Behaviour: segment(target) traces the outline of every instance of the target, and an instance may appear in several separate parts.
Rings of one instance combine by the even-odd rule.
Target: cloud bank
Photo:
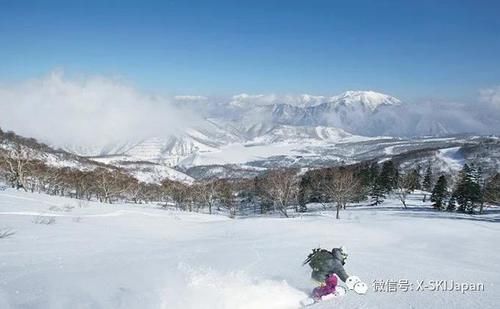
[[[89,146],[99,148],[114,143],[129,142],[152,136],[165,136],[181,131],[198,120],[193,114],[179,108],[167,98],[145,94],[119,80],[96,76],[84,78],[79,80],[66,78],[62,72],[53,72],[45,77],[14,84],[6,84],[0,85],[0,126],[5,130],[12,130],[19,134],[36,138],[55,145],[78,145],[82,147]]]
[[[370,119],[363,132],[372,132],[372,135],[413,136],[427,136],[466,133],[485,135],[500,134],[500,108],[495,107],[491,101],[484,101],[480,98],[471,102],[427,101],[391,107],[383,107]]]
[[[484,89],[480,91],[480,96],[481,102],[485,103],[495,108],[500,109],[500,85],[495,87],[491,88]]]

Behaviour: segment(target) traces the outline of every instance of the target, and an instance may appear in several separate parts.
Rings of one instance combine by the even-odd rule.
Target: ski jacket
[[[344,268],[345,261],[341,253],[340,249],[335,248],[328,254],[323,254],[320,260],[315,263],[311,276],[315,280],[320,282],[324,282],[331,274],[336,274],[344,283],[349,277]]]

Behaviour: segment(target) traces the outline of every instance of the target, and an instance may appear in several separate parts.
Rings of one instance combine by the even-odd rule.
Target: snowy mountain
[[[135,173],[154,170],[156,174],[191,182],[189,175],[175,173],[193,171],[193,176],[197,177],[203,174],[240,175],[247,170],[249,175],[256,173],[254,169],[288,166],[313,167],[356,162],[398,155],[406,152],[430,148],[443,149],[477,143],[467,136],[453,136],[449,138],[435,138],[458,133],[454,124],[457,118],[452,115],[440,118],[426,116],[412,105],[404,103],[392,96],[372,91],[348,91],[336,96],[291,95],[285,96],[240,94],[227,99],[192,96],[178,96],[175,103],[185,109],[197,113],[199,121],[191,123],[181,130],[165,133],[159,131],[153,135],[134,140],[125,140],[100,147],[93,145],[62,145],[62,148],[70,152],[89,157],[93,160],[126,168]],[[136,162],[142,162],[143,166],[139,169]],[[415,136],[428,136],[423,139]],[[153,170],[149,164],[156,165]]]
[[[148,136],[139,140],[125,140],[99,148],[92,145],[62,145],[63,149],[82,155],[100,156],[107,155],[127,155],[136,160],[147,160],[175,165],[185,157],[195,153],[215,151],[221,147],[236,143],[246,144],[256,139],[273,143],[275,139],[269,137],[276,130],[281,130],[279,139],[281,142],[296,141],[302,136],[309,137],[309,132],[318,127],[330,128],[331,132],[342,130],[354,135],[371,136],[382,135],[393,128],[395,120],[382,110],[396,108],[401,105],[401,101],[391,96],[371,91],[348,91],[332,97],[305,95],[289,96],[240,94],[232,97],[226,102],[218,100],[212,101],[205,97],[193,96],[177,96],[177,104],[199,113],[201,119],[197,124],[190,126],[179,132],[162,135],[160,131],[156,136]],[[286,131],[277,128],[281,126],[289,127]],[[293,131],[290,127],[297,127]],[[448,132],[443,129],[439,132]]]
[[[339,95],[331,97],[303,95],[297,96],[293,99],[289,97],[240,95],[230,103],[231,112],[227,112],[233,117],[229,118],[212,115],[220,123],[231,123],[239,128],[249,128],[264,127],[270,124],[275,124],[297,126],[307,126],[311,127],[322,126],[339,128],[356,135],[373,136],[386,135],[401,136],[393,133],[394,123],[400,123],[402,127],[406,122],[397,120],[403,119],[406,112],[404,104],[398,99],[388,95],[371,91],[347,91]],[[429,133],[421,129],[424,135]],[[258,135],[253,134],[249,136],[253,138]],[[439,134],[449,132],[442,130]],[[408,134],[412,136],[421,134]]]
[[[229,105],[242,108],[252,108],[256,106],[260,106],[284,104],[303,108],[310,107],[326,103],[332,103],[338,105],[361,105],[373,111],[380,105],[396,105],[401,103],[401,101],[391,96],[373,91],[347,91],[339,95],[333,96],[320,96],[307,94],[293,95],[286,95],[282,96],[276,95],[265,95],[261,94],[257,95],[251,95],[245,93],[233,96],[230,101]],[[198,100],[195,96],[192,100]]]
[[[195,153],[216,151],[221,147],[236,143],[244,144],[268,134],[278,126],[299,127],[299,131],[307,127],[313,130],[317,127],[326,127],[343,130],[349,134],[369,137],[386,136],[402,137],[439,136],[462,133],[461,126],[462,116],[448,113],[441,114],[424,112],[437,108],[431,103],[419,105],[404,103],[392,96],[372,91],[347,91],[337,96],[289,95],[262,95],[238,94],[227,99],[198,96],[178,96],[174,98],[176,106],[197,116],[199,121],[174,132],[163,133],[160,131],[138,139],[114,141],[103,146],[74,144],[55,145],[71,152],[86,156],[98,156],[127,154],[139,160],[150,160],[175,165],[185,157]],[[282,135],[280,140],[297,140],[296,132],[291,132],[288,136]]]
[[[391,96],[384,94],[372,91],[346,91],[340,95],[332,98],[330,102],[334,102],[337,106],[341,105],[347,107],[352,107],[361,108],[367,110],[375,111],[379,106],[386,105],[397,105],[402,104],[400,100]]]
[[[309,126],[316,126],[320,125],[337,127],[348,131],[355,134],[359,134],[350,124],[355,121],[361,123],[365,123],[381,107],[398,106],[402,103],[397,99],[391,96],[371,91],[348,91],[336,96],[330,97],[303,95],[298,96],[294,99],[290,97],[262,96],[255,96],[243,95],[237,96],[237,100],[230,101],[230,106],[239,108],[241,116],[238,119],[239,122],[247,123],[252,122],[271,122],[277,124]],[[225,119],[219,117],[219,121],[228,121]]]

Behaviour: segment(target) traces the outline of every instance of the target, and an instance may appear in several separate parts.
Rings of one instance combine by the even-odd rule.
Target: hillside
[[[97,159],[80,156],[63,150],[57,150],[32,138],[21,137],[13,132],[4,132],[0,130],[0,155],[13,156],[18,156],[22,157],[26,160],[41,162],[49,167],[61,169],[66,168],[82,171],[91,171],[100,168],[114,170],[118,169],[127,173],[141,181],[149,183],[158,183],[165,178],[187,182],[191,182],[192,178],[167,166],[152,162],[146,161],[115,161],[108,158],[101,158]],[[108,163],[113,162],[113,164]]]

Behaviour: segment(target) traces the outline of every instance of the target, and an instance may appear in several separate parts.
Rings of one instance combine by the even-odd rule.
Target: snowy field
[[[332,212],[318,212],[294,218],[241,218],[234,220],[222,216],[185,213],[148,206],[126,205],[108,205],[8,190],[0,191],[0,229],[10,229],[16,233],[0,240],[0,308],[209,308],[226,309],[299,308],[299,303],[314,286],[310,278],[310,269],[300,265],[313,246],[330,247],[345,245],[351,253],[345,267],[350,275],[357,275],[371,287],[365,296],[349,293],[341,298],[317,304],[313,308],[498,308],[500,301],[500,214],[494,210],[481,217],[435,212],[422,204],[418,195],[409,204],[415,206],[410,210],[402,210],[396,201],[388,201],[381,207],[353,207],[341,213],[341,220],[335,220]],[[485,290],[476,292],[442,291],[374,292],[373,280],[382,281],[407,280],[415,285],[422,279],[427,285],[433,280],[454,280],[461,283],[482,283]]]

